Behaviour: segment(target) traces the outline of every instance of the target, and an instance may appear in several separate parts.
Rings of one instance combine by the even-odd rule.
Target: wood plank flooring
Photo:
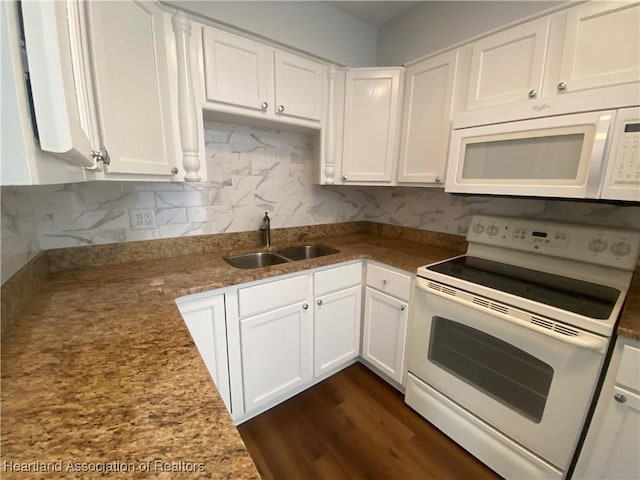
[[[404,404],[402,395],[360,364],[355,364],[276,407],[240,425],[238,429],[263,478],[280,480],[315,479],[495,479],[501,478],[469,454]]]

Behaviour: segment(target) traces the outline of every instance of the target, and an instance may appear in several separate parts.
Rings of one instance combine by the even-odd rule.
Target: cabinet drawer
[[[321,271],[314,273],[314,293],[315,297],[346,288],[352,286],[362,283],[362,263],[356,263]]]
[[[640,349],[636,347],[628,345],[624,345],[623,351],[616,379],[616,383],[631,388],[640,392]]]
[[[244,288],[238,289],[238,313],[240,317],[244,317],[257,314],[301,302],[307,300],[308,288],[307,275],[301,275],[290,278],[279,280]]]
[[[403,300],[408,301],[410,294],[411,276],[378,266],[369,264],[367,267],[367,285],[371,287],[396,297]]]

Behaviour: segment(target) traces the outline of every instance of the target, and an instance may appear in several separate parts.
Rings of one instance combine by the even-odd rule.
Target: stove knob
[[[620,241],[622,242],[614,243],[611,247],[611,252],[614,256],[618,257],[622,257],[628,255],[631,251],[631,246],[628,242],[624,241]]]
[[[473,233],[480,234],[484,231],[485,227],[480,223],[476,223],[478,224],[474,224],[472,228]]]
[[[499,230],[498,226],[494,225],[489,225],[486,230],[488,235],[491,236],[493,236],[497,234]]]
[[[599,253],[603,252],[608,248],[608,244],[607,241],[597,238],[598,239],[593,239],[590,241],[588,246],[589,250],[595,253]]]

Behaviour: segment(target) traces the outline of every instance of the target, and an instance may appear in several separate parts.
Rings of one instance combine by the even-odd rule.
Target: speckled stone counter
[[[617,330],[618,334],[638,340],[640,340],[640,270],[636,269],[634,273],[628,295],[621,315],[621,319]]]
[[[95,247],[95,255],[80,249],[53,252],[48,259],[53,270],[36,295],[27,300],[29,305],[6,327],[2,335],[2,381],[1,402],[2,478],[96,478],[95,470],[110,470],[109,478],[258,478],[258,473],[213,384],[173,300],[179,296],[358,258],[370,258],[413,272],[418,266],[457,255],[464,249],[464,239],[436,234],[429,236],[427,243],[406,240],[409,229],[363,226],[351,230],[333,231],[333,235],[311,239],[339,249],[340,254],[253,270],[238,270],[227,265],[221,256],[254,249],[245,241],[234,241],[225,251],[223,239],[213,246],[196,248],[183,238],[180,250],[165,241],[167,252],[143,257],[145,261],[131,261],[137,248],[145,251],[156,242],[139,242],[150,245],[122,245],[127,262],[119,261],[118,246]],[[284,245],[292,238],[274,236]],[[178,251],[189,255],[175,256]],[[9,292],[3,287],[3,298]]]

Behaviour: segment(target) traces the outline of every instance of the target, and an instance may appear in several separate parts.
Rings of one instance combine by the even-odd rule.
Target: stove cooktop
[[[475,257],[469,256],[462,256],[440,263],[428,266],[426,269],[511,294],[598,320],[608,320],[621,292],[614,288],[574,279]]]

